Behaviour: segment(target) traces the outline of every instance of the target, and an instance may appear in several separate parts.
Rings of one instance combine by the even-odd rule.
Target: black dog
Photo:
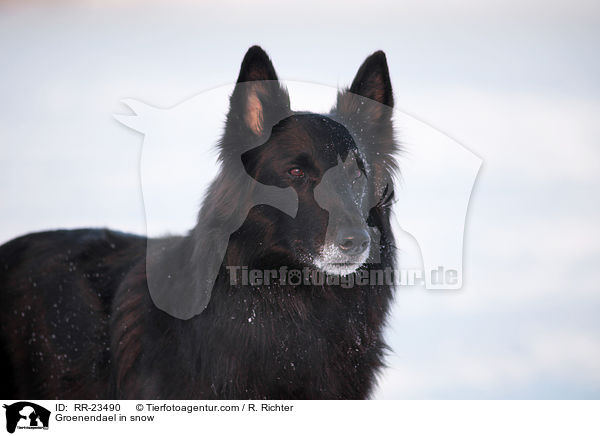
[[[386,350],[381,333],[392,296],[389,285],[369,282],[347,289],[334,284],[301,283],[295,286],[277,281],[257,286],[232,281],[231,273],[245,267],[250,269],[311,268],[337,277],[394,266],[394,250],[389,218],[396,147],[391,120],[392,92],[385,55],[378,51],[365,61],[349,89],[339,93],[336,106],[327,115],[291,112],[288,94],[280,84],[270,60],[263,50],[254,46],[246,53],[231,103],[224,134],[219,144],[221,170],[205,197],[196,227],[186,236],[152,240],[108,230],[54,231],[23,236],[0,247],[1,361],[4,378],[0,394],[4,398],[68,398],[345,399],[368,398]],[[248,180],[293,194],[294,214],[268,204],[257,204]],[[216,262],[218,274],[206,293],[206,270]],[[235,222],[234,231],[222,233]]]

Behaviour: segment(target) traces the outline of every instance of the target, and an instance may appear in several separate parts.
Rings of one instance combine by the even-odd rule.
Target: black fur
[[[293,113],[268,56],[258,47],[251,47],[243,62],[220,147],[222,170],[210,188],[199,213],[198,225],[187,235],[152,242],[162,246],[161,254],[146,256],[147,239],[108,230],[57,231],[26,235],[0,247],[1,361],[3,376],[1,398],[60,399],[128,398],[281,399],[366,399],[371,392],[386,349],[381,333],[392,296],[391,289],[383,284],[345,289],[338,286],[231,286],[225,266],[238,265],[261,268],[301,267],[324,240],[329,212],[316,203],[313,193],[325,172],[337,165],[337,158],[356,152],[359,167],[366,177],[365,191],[374,207],[367,211],[369,231],[376,229],[381,235],[379,249],[380,264],[365,265],[364,269],[394,266],[393,238],[390,230],[389,213],[395,146],[389,108],[394,104],[385,55],[379,51],[364,61],[349,91],[341,91],[331,114]],[[223,222],[236,218],[249,194],[239,168],[240,155],[247,173],[264,184],[293,187],[298,196],[298,212],[295,219],[270,206],[254,206],[230,241],[206,310],[189,320],[177,319],[154,307],[147,288],[147,265],[174,273],[160,283],[162,293],[194,290],[205,258]],[[304,178],[286,178],[287,160],[294,155],[306,160]],[[382,104],[361,105],[360,95]],[[324,144],[333,143],[333,148],[324,149]]]

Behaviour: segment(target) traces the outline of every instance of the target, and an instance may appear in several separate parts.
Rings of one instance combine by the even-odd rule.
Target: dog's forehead
[[[285,137],[292,136],[305,141],[311,141],[317,144],[328,145],[353,146],[354,140],[346,127],[325,115],[310,113],[301,113],[292,115],[282,120],[273,127],[273,137]]]
[[[349,149],[357,147],[354,140],[348,129],[338,122],[325,115],[312,113],[298,113],[286,118],[273,127],[272,134],[272,139],[291,145],[300,145],[304,147],[312,146],[315,151],[329,154],[346,155]]]

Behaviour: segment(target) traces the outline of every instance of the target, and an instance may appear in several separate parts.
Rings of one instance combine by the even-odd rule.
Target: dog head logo
[[[481,160],[456,142],[422,122],[394,109],[385,58],[377,54],[366,60],[349,89],[344,91],[318,85],[279,81],[268,57],[251,51],[244,60],[237,84],[207,91],[170,109],[159,109],[135,100],[123,100],[135,114],[115,116],[119,121],[144,135],[141,163],[141,177],[148,237],[192,228],[203,244],[190,250],[184,258],[169,255],[170,248],[166,239],[154,238],[148,242],[147,273],[150,294],[156,306],[179,319],[188,319],[204,310],[226,254],[230,237],[241,229],[250,213],[259,213],[268,220],[285,220],[288,233],[284,237],[298,259],[329,274],[348,275],[365,263],[378,263],[379,248],[387,244],[401,248],[400,267],[406,268],[402,256],[409,243],[416,242],[424,286],[428,289],[459,289],[462,285],[463,234],[468,205]],[[370,212],[381,205],[391,209],[391,219],[396,241],[380,241],[375,217]],[[335,108],[317,113],[291,110],[289,93],[314,102],[335,102]],[[206,197],[220,195],[222,210],[210,210],[210,216],[201,213],[196,227],[197,203],[189,198],[201,198],[203,189]],[[176,262],[202,269],[195,289],[173,285],[183,272]],[[396,148],[391,122],[400,128],[402,152]],[[395,159],[400,161],[399,182],[394,191]],[[166,226],[175,217],[189,217],[174,228]],[[435,274],[440,269],[452,272],[447,281]],[[212,155],[206,147],[219,144],[219,156]],[[218,138],[224,113],[226,117],[225,134]],[[318,181],[313,186],[308,184],[311,178]]]
[[[4,405],[6,418],[6,428],[9,433],[14,433],[16,429],[48,429],[51,412],[43,407],[34,403],[22,401],[23,402],[17,402],[10,405]]]

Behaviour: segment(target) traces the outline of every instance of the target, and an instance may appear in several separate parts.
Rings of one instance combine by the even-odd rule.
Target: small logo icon
[[[45,408],[34,403],[22,401],[14,403],[11,405],[2,405],[6,410],[6,428],[9,433],[14,433],[16,429],[48,429],[50,416],[51,412]]]

